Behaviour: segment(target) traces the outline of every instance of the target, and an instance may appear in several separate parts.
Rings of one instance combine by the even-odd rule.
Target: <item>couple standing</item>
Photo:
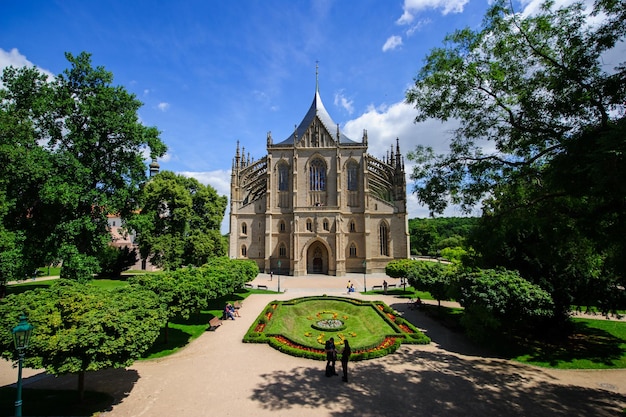
[[[334,338],[331,337],[325,344],[325,350],[327,359],[326,370],[326,376],[329,377],[334,375],[338,375],[335,369],[335,363],[337,359],[337,351],[334,342]],[[344,348],[341,355],[342,355],[341,359],[343,375],[342,379],[344,382],[348,382],[348,363],[351,353],[351,349],[348,340],[344,340]]]

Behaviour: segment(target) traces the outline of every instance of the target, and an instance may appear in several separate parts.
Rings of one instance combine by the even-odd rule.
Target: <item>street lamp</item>
[[[281,262],[279,259],[277,263],[278,269],[278,277],[277,275],[278,283],[278,291],[280,294],[280,278],[281,266]]]
[[[15,346],[19,356],[18,363],[17,398],[15,404],[15,417],[22,417],[22,371],[24,356],[24,351],[28,346],[29,341],[33,328],[33,326],[27,321],[27,317],[22,313],[19,318],[20,321],[18,325],[12,329],[12,333]]]
[[[366,270],[367,266],[366,260],[363,261],[364,273],[364,292],[366,292]]]

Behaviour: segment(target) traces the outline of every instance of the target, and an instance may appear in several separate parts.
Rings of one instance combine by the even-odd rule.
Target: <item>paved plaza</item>
[[[403,346],[394,354],[382,358],[350,363],[350,383],[342,383],[340,377],[324,377],[324,362],[287,356],[264,344],[245,344],[241,342],[244,334],[269,301],[317,294],[346,295],[345,286],[350,279],[358,291],[363,289],[364,275],[350,274],[343,277],[314,276],[302,277],[280,277],[281,294],[251,295],[244,302],[239,319],[225,322],[215,331],[207,332],[177,353],[162,359],[136,362],[130,368],[86,373],[86,389],[111,393],[116,402],[100,417],[243,416],[361,417],[390,416],[470,417],[477,416],[563,416],[619,416],[626,407],[626,370],[592,371],[574,371],[543,369],[487,356],[466,343],[463,337],[442,327],[419,311],[409,310],[406,301],[390,295],[366,296],[354,292],[353,297],[382,300],[401,313],[429,336],[433,342],[426,346]],[[52,377],[39,370],[25,369],[24,387],[76,389],[77,376]],[[0,387],[15,383],[16,372],[7,361],[0,361]],[[253,281],[254,286],[264,285],[277,290],[279,277],[262,274]],[[396,284],[400,282],[378,274],[365,276],[368,287],[382,284],[383,279]]]

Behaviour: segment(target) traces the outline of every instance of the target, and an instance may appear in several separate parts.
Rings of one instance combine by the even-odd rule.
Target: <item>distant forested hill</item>
[[[410,251],[411,255],[431,256],[436,256],[441,249],[448,248],[461,247],[465,248],[465,241],[479,221],[478,217],[448,217],[446,218],[415,218],[409,220],[410,246]]]

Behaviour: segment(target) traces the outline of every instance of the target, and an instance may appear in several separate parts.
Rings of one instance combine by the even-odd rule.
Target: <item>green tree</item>
[[[420,201],[428,204],[432,212],[441,213],[449,201],[460,204],[469,210],[497,185],[530,178],[540,187],[545,164],[564,152],[570,142],[590,131],[611,133],[624,132],[616,122],[624,115],[626,66],[622,65],[612,73],[604,72],[601,56],[623,38],[626,31],[623,2],[611,0],[598,0],[591,14],[605,16],[596,25],[589,25],[585,7],[579,3],[555,10],[551,1],[546,2],[538,15],[525,17],[514,13],[507,0],[498,0],[488,11],[482,27],[476,31],[468,28],[457,31],[445,38],[445,46],[431,51],[412,88],[407,93],[407,99],[418,111],[417,122],[433,118],[444,120],[457,119],[461,124],[452,137],[449,154],[435,155],[432,149],[419,147],[409,155],[417,164],[411,177],[418,182],[415,191]],[[595,150],[604,154],[611,152],[611,147]]]
[[[122,87],[112,85],[113,76],[102,67],[92,68],[90,54],[82,53],[76,57],[67,53],[70,68],[50,81],[35,68],[6,68],[2,77],[4,87],[0,91],[0,193],[6,202],[6,211],[2,210],[0,218],[5,229],[18,234],[22,240],[21,257],[26,270],[57,260],[63,261],[62,277],[88,278],[99,269],[96,256],[110,243],[107,221],[107,213],[119,213],[124,217],[136,208],[140,186],[146,179],[145,152],[154,157],[163,155],[166,149],[156,128],[142,125],[136,113],[142,104]]]
[[[195,275],[183,273],[169,272],[141,275],[128,279],[132,285],[148,290],[157,295],[161,305],[164,307],[166,314],[164,340],[164,344],[168,343],[169,334],[169,324],[175,317],[189,318],[191,314],[206,306],[209,288],[205,283]]]
[[[26,314],[30,323],[35,326],[26,356],[25,366],[41,368],[54,375],[78,373],[78,392],[83,397],[85,372],[109,368],[127,367],[154,343],[165,320],[164,312],[155,293],[136,287],[128,287],[110,290],[66,280],[61,280],[49,288],[34,290],[8,296],[0,302],[0,354],[5,359],[16,360],[17,356],[13,344],[10,329],[17,324],[17,319],[21,313]]]
[[[480,340],[502,330],[505,324],[508,331],[529,326],[551,316],[553,310],[551,297],[548,292],[522,278],[516,271],[500,270],[480,270],[462,275],[459,285],[460,291],[459,301],[465,309],[463,323],[471,337]]]
[[[418,290],[429,292],[438,302],[438,306],[441,306],[441,301],[451,299],[455,288],[455,279],[456,268],[452,265],[429,261],[413,261],[413,266],[409,269],[407,277],[409,284]]]
[[[210,257],[223,256],[227,253],[223,237],[218,233],[226,208],[227,200],[226,196],[219,196],[213,187],[203,185],[193,178],[189,178],[167,171],[163,171],[151,179],[144,187],[141,202],[141,210],[128,223],[129,227],[137,232],[137,240],[143,258],[148,257],[153,264],[166,269],[174,269],[187,265],[203,265]]]
[[[106,277],[119,277],[123,271],[125,271],[136,264],[137,260],[137,250],[129,248],[128,246],[120,247],[108,246],[99,254],[99,263],[101,270],[100,275]]]
[[[477,248],[486,268],[501,265],[522,271],[524,277],[548,290],[554,298],[555,318],[563,320],[574,295],[591,280],[597,284],[612,287],[626,275],[626,264],[624,260],[626,221],[621,214],[626,210],[626,185],[620,180],[626,172],[625,150],[626,67],[623,63],[607,72],[602,61],[603,54],[612,49],[626,34],[625,10],[621,1],[599,0],[588,10],[581,2],[557,9],[551,1],[546,2],[536,15],[526,16],[514,13],[509,2],[501,0],[490,7],[480,30],[462,29],[446,37],[445,46],[432,51],[407,95],[418,111],[417,121],[435,118],[442,120],[456,119],[460,124],[452,139],[449,154],[436,155],[428,148],[418,148],[408,157],[417,163],[412,177],[419,185],[415,190],[419,200],[428,204],[432,212],[442,212],[449,200],[468,210],[484,198],[481,248]],[[600,272],[611,279],[597,280]]]

